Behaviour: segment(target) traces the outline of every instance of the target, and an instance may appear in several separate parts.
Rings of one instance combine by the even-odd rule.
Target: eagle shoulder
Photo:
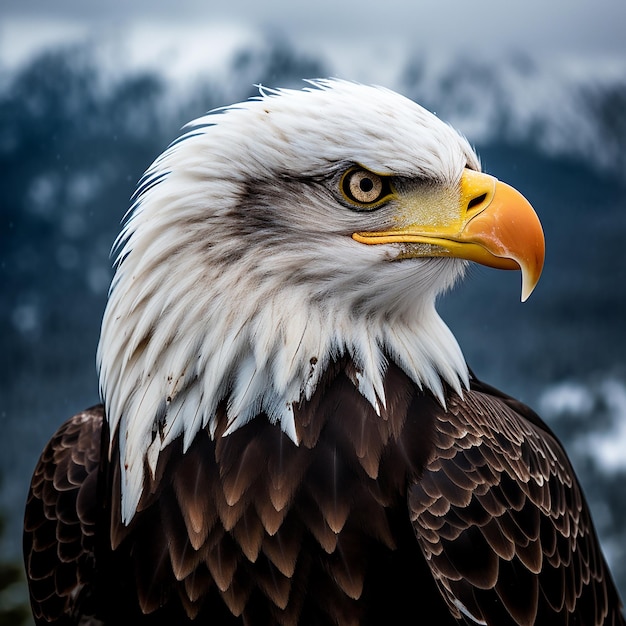
[[[568,458],[559,442],[540,417],[522,403],[474,379],[471,388],[462,398],[451,397],[447,412],[438,414],[433,457],[420,477],[408,489],[409,512],[418,541],[439,588],[453,616],[477,624],[509,624],[518,626],[582,623],[595,625],[624,623],[619,599],[608,568],[602,554],[586,501]]]
[[[98,405],[81,412],[69,419],[56,431],[45,448],[35,468],[27,498],[24,521],[23,547],[32,609],[36,624],[66,624],[70,616],[76,616],[76,621],[69,623],[94,624],[98,621],[78,621],[79,616],[89,615],[95,572],[94,556],[98,510],[98,491],[97,487],[101,453],[101,435],[104,416],[103,406]]]

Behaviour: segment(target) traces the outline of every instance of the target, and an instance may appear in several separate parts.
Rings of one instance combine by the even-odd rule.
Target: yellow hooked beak
[[[528,298],[539,280],[544,263],[545,245],[543,231],[539,220],[531,205],[518,191],[493,177],[473,170],[465,169],[457,192],[446,192],[435,186],[397,196],[397,226],[384,231],[353,233],[352,238],[364,244],[403,243],[406,247],[400,258],[447,256],[468,260],[499,269],[522,269],[522,302]]]

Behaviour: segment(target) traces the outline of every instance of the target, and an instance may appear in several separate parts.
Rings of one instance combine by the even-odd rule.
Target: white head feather
[[[153,473],[161,450],[179,436],[186,450],[202,427],[216,430],[215,412],[219,402],[227,401],[229,425],[226,435],[262,412],[298,444],[292,405],[310,397],[330,360],[350,354],[358,371],[354,384],[379,413],[385,406],[383,379],[388,357],[394,360],[416,383],[432,391],[443,402],[443,380],[460,392],[469,375],[458,344],[435,310],[435,298],[462,274],[466,263],[455,259],[417,259],[392,263],[402,251],[397,245],[366,246],[353,240],[350,234],[380,225],[380,212],[355,212],[340,202],[336,194],[338,176],[355,162],[378,173],[435,179],[444,184],[457,185],[464,167],[479,168],[478,159],[464,138],[419,105],[389,90],[339,81],[316,81],[303,91],[261,89],[260,97],[212,113],[191,123],[186,133],[160,156],[146,173],[119,241],[117,268],[104,317],[98,355],[101,391],[112,436],[119,431],[122,478],[122,518],[127,524],[134,515],[142,492],[145,459]]]

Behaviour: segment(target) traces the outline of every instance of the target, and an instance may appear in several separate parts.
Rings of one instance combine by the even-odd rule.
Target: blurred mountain
[[[444,64],[431,63],[427,57],[416,57],[408,61],[402,79],[402,92],[432,110],[479,145],[494,143],[527,146],[545,155],[578,160],[596,169],[601,169],[625,181],[626,175],[626,64],[621,72],[582,71],[577,65],[539,63],[531,57],[521,54],[512,54],[496,62],[469,57],[453,59]]]
[[[466,133],[478,147],[485,170],[521,189],[539,212],[546,232],[547,254],[544,276],[527,304],[519,303],[519,274],[471,268],[467,281],[442,301],[440,307],[477,375],[545,411],[570,453],[591,498],[605,547],[614,555],[615,573],[626,598],[625,546],[626,464],[606,465],[606,438],[626,444],[622,427],[626,414],[619,399],[626,380],[623,355],[626,344],[626,257],[623,252],[626,223],[626,77],[604,80],[557,75],[520,56],[493,64],[465,59],[442,65],[424,58],[408,58],[399,89]],[[333,74],[325,64],[278,39],[243,48],[233,56],[222,80],[210,75],[183,90],[155,71],[113,74],[102,69],[95,47],[83,46],[47,51],[14,74],[4,76],[0,93],[0,274],[0,399],[0,470],[5,476],[0,504],[12,512],[2,552],[9,559],[19,553],[19,528],[29,476],[45,441],[66,417],[98,401],[95,355],[101,317],[112,272],[109,253],[137,181],[154,158],[178,135],[182,124],[210,109],[254,95],[253,83],[294,87],[303,78]]]

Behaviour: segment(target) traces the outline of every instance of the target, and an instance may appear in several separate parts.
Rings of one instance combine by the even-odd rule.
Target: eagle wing
[[[410,516],[421,548],[451,612],[469,624],[530,626],[534,624],[624,624],[619,599],[599,545],[587,505],[567,456],[555,437],[536,414],[522,404],[475,380],[471,389],[463,398],[452,397],[447,411],[439,413],[434,441],[435,454],[420,478],[410,486],[408,493]]]
[[[72,417],[59,428],[45,448],[35,469],[27,499],[24,523],[23,547],[33,613],[37,624],[66,623],[68,616],[89,613],[89,599],[94,568],[94,549],[98,503],[97,484],[101,450],[101,435],[103,419],[103,406],[95,406]],[[81,624],[93,624],[98,623],[84,618]]]

